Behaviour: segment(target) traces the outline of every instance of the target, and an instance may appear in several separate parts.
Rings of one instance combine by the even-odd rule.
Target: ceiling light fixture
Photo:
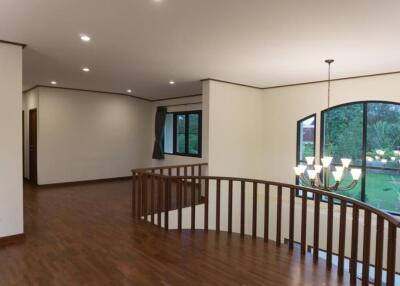
[[[306,165],[299,165],[294,167],[294,171],[301,185],[327,191],[345,191],[353,189],[358,183],[362,175],[362,170],[357,168],[350,168],[351,158],[341,158],[341,166],[337,165],[335,166],[335,170],[331,170],[333,158],[333,154],[331,154],[331,148],[328,122],[327,117],[325,120],[326,127],[324,131],[326,135],[326,141],[324,144],[328,146],[328,150],[326,155],[321,160],[322,165],[316,164],[317,162],[315,157],[306,157]],[[326,117],[329,116],[330,106],[331,75],[331,64],[335,61],[331,59],[324,60],[328,65],[328,99],[327,97],[328,108],[326,113]],[[349,173],[353,179],[343,187],[345,173]],[[330,184],[332,175],[334,183]]]
[[[126,92],[128,93],[132,93],[132,90],[131,89],[127,89]]]
[[[84,72],[90,72],[90,68],[86,67],[83,67],[82,70]]]
[[[175,83],[175,81],[169,81],[170,86],[171,85],[174,85]]]
[[[90,42],[91,38],[87,35],[86,34],[82,34],[81,33],[80,38],[83,42]]]
[[[56,85],[58,83],[56,81],[52,81],[50,82],[52,85]]]

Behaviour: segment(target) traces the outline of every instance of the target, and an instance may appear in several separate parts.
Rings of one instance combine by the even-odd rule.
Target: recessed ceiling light
[[[85,34],[81,34],[80,37],[83,42],[90,42],[91,38],[87,35]]]
[[[171,85],[174,85],[175,83],[175,81],[169,81],[170,86]]]
[[[132,90],[131,89],[127,89],[126,92],[128,93],[132,93]]]
[[[58,83],[56,81],[52,81],[50,82],[52,85],[56,85]]]
[[[83,67],[82,70],[84,72],[89,72],[90,70],[91,69],[87,67]]]

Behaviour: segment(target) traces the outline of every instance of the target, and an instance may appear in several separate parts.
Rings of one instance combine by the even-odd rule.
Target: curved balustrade
[[[251,234],[255,238],[257,234],[257,220],[258,194],[260,189],[264,194],[264,214],[263,221],[265,242],[270,239],[269,235],[271,207],[270,193],[273,189],[276,193],[276,226],[274,239],[278,247],[283,242],[282,228],[287,225],[282,225],[283,197],[285,193],[289,206],[288,244],[290,249],[294,249],[296,199],[301,201],[300,236],[301,253],[305,256],[307,248],[307,208],[313,202],[313,241],[312,245],[314,261],[318,262],[321,249],[320,244],[320,222],[322,218],[321,203],[323,199],[327,201],[326,230],[326,266],[328,270],[332,268],[333,244],[334,234],[333,230],[334,220],[334,205],[339,204],[340,212],[339,216],[338,251],[338,262],[337,269],[339,277],[344,274],[344,267],[346,242],[346,216],[348,207],[352,205],[351,244],[351,253],[349,260],[351,282],[355,283],[357,279],[358,243],[361,243],[359,232],[360,214],[363,213],[364,221],[362,245],[362,285],[368,285],[370,273],[371,243],[371,216],[376,214],[375,277],[374,285],[382,285],[382,271],[387,270],[386,286],[395,286],[396,242],[397,230],[400,226],[400,222],[397,217],[359,201],[342,195],[310,188],[283,183],[252,179],[230,177],[202,176],[202,167],[208,164],[196,164],[156,168],[133,170],[133,213],[136,218],[148,220],[154,224],[157,216],[157,224],[161,227],[162,215],[164,223],[163,228],[169,230],[169,214],[171,209],[177,210],[177,229],[182,231],[182,210],[185,206],[184,195],[188,189],[191,194],[190,199],[191,216],[190,225],[191,230],[196,229],[196,196],[202,196],[204,205],[204,223],[202,229],[209,230],[210,198],[215,200],[215,224],[215,231],[221,231],[221,192],[227,192],[227,231],[231,234],[233,227],[233,203],[234,191],[239,191],[240,215],[240,234],[245,236],[245,225],[246,201],[246,192],[252,192],[251,212],[252,216]],[[384,245],[387,247],[386,268],[383,267]],[[314,201],[310,203],[306,194],[313,193]],[[384,236],[385,224],[387,224],[387,237]],[[211,187],[216,196],[210,197]],[[301,197],[295,195],[298,191],[302,192]],[[249,183],[253,188],[248,189]],[[226,187],[221,189],[222,184]]]

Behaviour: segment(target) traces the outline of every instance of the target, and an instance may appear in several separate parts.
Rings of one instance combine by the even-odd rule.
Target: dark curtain
[[[157,109],[155,121],[155,140],[152,158],[155,159],[164,159],[164,148],[163,143],[164,131],[164,127],[166,118],[167,108],[165,107],[158,107]]]

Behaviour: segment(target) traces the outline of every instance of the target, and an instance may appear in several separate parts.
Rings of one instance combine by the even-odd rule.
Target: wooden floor
[[[152,285],[345,285],[337,281],[335,271],[326,272],[322,262],[318,265],[313,265],[310,256],[302,260],[297,251],[289,252],[286,246],[277,248],[274,243],[265,243],[261,240],[243,239],[236,235],[197,232],[193,233],[186,231],[181,234],[175,231],[167,232],[141,222],[134,222],[131,217],[130,194],[130,181],[125,181],[106,183],[97,183],[66,187],[54,187],[37,190],[29,185],[25,185],[25,241],[19,244],[0,247],[0,285]]]

